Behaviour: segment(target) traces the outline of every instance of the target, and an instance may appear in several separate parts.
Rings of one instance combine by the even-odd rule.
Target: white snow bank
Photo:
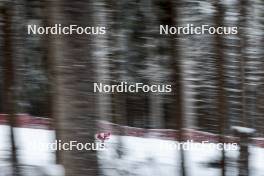
[[[17,146],[19,163],[23,165],[31,166],[35,166],[40,169],[44,173],[50,176],[64,176],[64,171],[63,167],[55,164],[55,155],[52,151],[48,149],[47,145],[55,140],[54,135],[54,131],[38,129],[20,128],[15,128],[15,138]],[[0,125],[0,170],[7,170],[11,165],[7,162],[10,157],[10,137],[9,139],[10,130],[9,126],[4,125]]]
[[[143,176],[175,176],[179,175],[179,170],[180,166],[179,161],[179,151],[176,146],[180,144],[174,141],[151,138],[130,137],[124,136],[111,136],[109,140],[106,141],[106,150],[98,152],[99,163],[100,163],[106,176],[130,175]],[[18,128],[15,130],[18,143],[19,160],[22,164],[40,166],[48,173],[57,176],[63,175],[64,171],[63,167],[55,165],[55,155],[45,147],[37,147],[34,145],[44,146],[49,143],[54,141],[54,132],[47,130]],[[216,167],[209,167],[209,163],[216,161],[220,158],[220,151],[215,148],[215,144],[205,144],[190,142],[199,146],[185,151],[187,171],[189,176],[216,176],[220,175],[220,169]],[[257,147],[250,147],[250,170],[252,175],[257,176],[263,176],[264,170],[264,149]],[[9,145],[9,127],[7,126],[0,125],[0,167],[4,167],[5,161],[8,157],[10,152]],[[232,151],[227,151],[228,163],[228,171],[233,173],[229,175],[237,175],[236,163],[239,153],[237,150]],[[122,141],[121,145],[118,141]]]
[[[233,126],[232,129],[238,132],[246,134],[252,134],[257,130],[250,128],[238,126]]]
[[[104,169],[104,174],[107,176],[115,176],[123,174],[142,176],[175,176],[179,175],[179,170],[180,166],[179,161],[180,153],[177,148],[169,147],[167,146],[177,146],[177,142],[165,140],[149,138],[129,137],[112,136],[106,143],[107,149],[99,152],[99,161]],[[209,167],[209,163],[219,160],[221,155],[221,151],[216,149],[216,144],[208,144],[194,143],[193,141],[194,146],[198,146],[184,151],[186,159],[186,168],[188,175],[193,176],[203,175],[204,176],[218,176],[221,172],[220,168]],[[250,147],[250,163],[251,171],[254,176],[262,176],[264,172],[263,163],[264,165],[264,148]],[[238,150],[227,150],[226,154],[228,158],[228,166],[227,170],[234,176],[238,173],[236,165],[236,161],[239,155]],[[118,153],[124,153],[119,157]],[[121,145],[118,141],[122,141]]]

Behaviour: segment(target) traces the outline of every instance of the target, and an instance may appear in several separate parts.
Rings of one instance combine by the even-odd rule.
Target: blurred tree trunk
[[[4,100],[3,105],[4,113],[7,113],[10,129],[10,135],[12,158],[13,174],[14,176],[18,176],[20,175],[17,156],[17,151],[15,139],[14,128],[16,126],[15,101],[15,94],[14,90],[15,86],[14,82],[14,72],[15,72],[12,52],[12,31],[11,27],[12,21],[12,14],[11,10],[9,6],[8,6],[3,9],[2,8],[2,12],[4,23],[3,29],[4,37],[4,74],[3,72],[4,78],[4,93],[3,98],[5,101]]]
[[[226,99],[225,84],[224,57],[224,44],[223,37],[220,35],[215,34],[215,39],[216,60],[217,82],[217,107],[219,119],[219,125],[218,123],[219,129],[219,133],[220,139],[219,137],[219,142],[224,144],[225,142],[226,117],[227,113],[226,112]],[[223,5],[218,0],[216,3],[215,1],[215,6],[216,12],[214,18],[216,26],[223,26],[224,22],[224,12]],[[221,175],[224,176],[226,175],[226,162],[225,151],[223,148],[222,152],[221,165],[222,171]]]
[[[49,35],[44,35],[42,41],[43,39],[43,47],[45,51],[44,53],[44,57],[45,69],[47,75],[48,81],[47,85],[48,87],[48,99],[47,97],[48,105],[48,116],[52,121],[52,128],[55,129],[55,139],[59,141],[59,134],[58,119],[56,116],[56,110],[57,86],[56,84],[57,80],[56,76],[57,76],[55,65],[56,65],[56,59],[55,61],[56,53],[56,37]],[[56,7],[56,3],[51,0],[47,0],[41,3],[43,3],[43,22],[44,26],[51,26],[56,23],[56,15],[58,15],[54,12],[57,10],[53,8]],[[56,150],[56,162],[57,164],[61,164],[60,150]]]
[[[107,39],[107,48],[109,49],[108,58],[110,68],[109,76],[110,84],[114,85],[120,83],[120,63],[119,65],[120,59],[120,50],[119,45],[120,47],[119,40],[120,34],[121,32],[119,27],[120,23],[121,16],[120,11],[120,5],[119,1],[112,0],[108,0],[104,3],[106,3],[108,13],[107,17],[107,21],[109,25],[108,29],[111,29],[108,34]],[[113,123],[117,123],[121,125],[126,125],[125,122],[124,110],[121,104],[121,106],[120,107],[120,102],[125,97],[121,95],[117,95],[119,94],[115,92],[111,94],[111,120]]]
[[[242,123],[244,127],[249,126],[249,115],[247,112],[247,97],[246,92],[248,89],[246,86],[246,75],[245,67],[246,67],[247,53],[246,51],[248,47],[248,35],[247,31],[248,25],[247,21],[249,13],[248,14],[248,9],[247,9],[250,4],[247,0],[240,0],[238,5],[239,11],[239,20],[238,24],[239,28],[239,32],[238,34],[240,42],[239,43],[240,68],[241,83],[242,97]],[[239,169],[239,176],[244,176],[249,175],[249,155],[248,150],[249,140],[249,136],[245,135],[241,135],[240,153],[238,161]]]
[[[92,35],[63,35],[63,37],[59,44],[59,51],[57,59],[58,64],[57,65],[56,70],[58,74],[58,114],[60,135],[62,142],[76,141],[80,143],[93,143],[96,130],[96,122],[97,118],[96,114],[96,95],[93,91],[93,83],[96,82],[95,71],[95,61],[93,61],[92,53],[94,46]],[[76,149],[69,151],[61,151],[61,159],[66,171],[66,176],[72,176],[83,175],[95,176],[99,174],[96,151],[88,150],[79,151]],[[59,17],[62,26],[68,26],[73,24],[85,27],[88,26],[94,26],[93,21],[93,14],[96,9],[93,9],[93,1],[87,0],[79,0],[74,2],[66,0],[61,0],[58,4],[57,8],[60,12]]]
[[[172,102],[173,107],[174,108],[172,108],[175,121],[175,128],[178,132],[179,136],[178,141],[180,142],[184,142],[183,131],[184,124],[183,109],[183,91],[182,68],[180,53],[180,46],[178,38],[169,35],[166,39],[166,42],[168,46],[168,50],[170,58],[169,62],[170,68],[172,71],[171,80],[172,88],[173,104]],[[161,24],[165,25],[174,26],[178,26],[179,22],[179,14],[178,10],[180,5],[181,5],[181,1],[177,1],[177,3],[176,3],[172,0],[167,0],[165,1],[158,1],[158,3],[160,7],[163,12],[160,16],[161,20]],[[180,151],[180,162],[181,176],[185,176],[187,175],[185,167],[185,158],[184,151],[181,146],[179,153]]]
[[[144,0],[143,4],[146,10],[144,11],[146,30],[145,37],[147,38],[146,41],[147,58],[148,66],[145,71],[147,76],[149,80],[149,84],[158,84],[162,83],[165,84],[169,80],[163,79],[168,76],[160,71],[165,68],[167,72],[167,63],[165,59],[161,59],[163,56],[161,50],[159,50],[161,45],[160,40],[163,36],[159,36],[159,29],[156,27],[160,25],[159,24],[158,17],[154,15],[157,11],[155,6],[155,2],[152,0]],[[164,111],[163,105],[165,96],[158,93],[149,93],[149,108],[148,123],[148,127],[155,129],[160,129],[165,128]],[[166,62],[166,64],[162,63]]]
[[[121,7],[120,1],[112,0],[106,0],[105,3],[107,12],[107,17],[108,29],[112,29],[108,32],[107,39],[107,47],[109,50],[108,54],[109,72],[109,81],[112,85],[120,83],[121,78],[120,73],[121,67],[120,63],[121,55],[121,50],[119,47],[121,46],[120,41],[120,37],[122,30],[120,27],[121,23],[121,12],[120,5]],[[127,125],[126,118],[125,100],[126,96],[116,92],[111,93],[110,102],[111,108],[110,106],[111,112],[110,110],[111,117],[110,119],[113,123],[125,126]],[[115,149],[120,159],[123,156],[124,152],[123,148],[124,144],[122,138],[124,132],[121,127],[116,129],[117,137],[117,144]]]
[[[239,1],[239,25],[239,34],[238,32],[239,40],[240,40],[239,44],[240,68],[241,86],[242,95],[241,93],[242,101],[242,115],[241,120],[242,118],[242,123],[245,127],[248,123],[248,120],[246,116],[246,99],[245,76],[245,72],[246,50],[247,45],[246,42],[247,41],[246,38],[247,32],[245,31],[247,27],[247,8],[248,4],[247,0],[243,0]]]

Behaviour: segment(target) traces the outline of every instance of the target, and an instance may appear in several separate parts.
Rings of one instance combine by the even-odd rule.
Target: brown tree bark
[[[247,113],[247,106],[246,97],[247,99],[246,91],[247,91],[245,78],[246,74],[245,68],[246,64],[247,56],[246,50],[248,46],[248,39],[247,35],[248,35],[246,30],[247,26],[248,6],[250,5],[248,1],[246,0],[240,0],[238,5],[239,11],[239,23],[238,21],[239,31],[238,35],[240,42],[239,41],[239,46],[240,66],[241,88],[242,93],[241,96],[242,111],[242,115],[241,119],[243,126],[250,126],[249,123],[249,117]],[[248,136],[245,134],[240,134],[240,155],[238,160],[239,176],[248,176],[249,174],[249,154],[248,149],[250,135]]]
[[[217,107],[219,123],[218,125],[219,135],[219,142],[223,144],[225,143],[225,139],[226,119],[227,114],[226,111],[226,98],[225,85],[224,64],[224,40],[222,36],[217,34],[215,36],[215,51],[216,57],[217,79]],[[218,27],[219,26],[223,26],[224,22],[224,12],[223,5],[219,3],[222,3],[218,1],[213,3],[215,3],[216,12],[214,16],[215,25]],[[222,153],[222,157],[220,163],[222,170],[221,175],[224,176],[226,175],[226,160],[225,151],[223,148]]]
[[[57,71],[55,66],[56,64],[56,47],[57,37],[55,36],[49,35],[45,35],[42,40],[43,44],[44,52],[44,56],[45,70],[47,74],[48,80],[48,92],[49,90],[48,97],[48,110],[47,108],[48,114],[48,118],[51,119],[52,123],[52,127],[55,131],[55,138],[57,141],[60,139],[59,130],[59,121],[56,115],[57,110],[56,102],[57,104],[57,97],[58,93],[57,86]],[[56,15],[57,15],[56,11],[57,3],[51,0],[45,0],[47,1],[43,1],[43,18],[44,16],[43,22],[44,26],[51,26],[56,23]],[[56,162],[57,164],[61,164],[61,160],[60,151],[56,149]]]
[[[170,62],[169,64],[172,71],[171,77],[172,87],[172,95],[174,100],[172,106],[173,104],[173,113],[175,120],[175,128],[178,132],[179,136],[178,141],[180,142],[184,142],[183,130],[184,126],[183,103],[184,99],[183,98],[183,89],[182,68],[180,56],[180,44],[178,39],[173,36],[169,36],[166,39],[168,43],[168,51],[170,55]],[[177,1],[177,3],[172,0],[168,0],[164,1],[159,1],[159,5],[161,9],[166,13],[162,14],[161,15],[161,23],[164,25],[174,26],[178,26],[179,21],[179,14],[178,10],[180,5],[181,5],[181,1]],[[180,155],[180,169],[181,169],[180,173],[182,176],[186,176],[187,175],[186,168],[186,163],[185,158],[184,151],[181,146],[179,153]]]
[[[15,137],[14,127],[16,126],[15,103],[15,95],[14,90],[15,86],[14,73],[15,71],[14,66],[14,62],[12,52],[12,31],[11,27],[12,23],[12,15],[11,11],[12,11],[9,6],[7,6],[2,9],[1,10],[3,16],[4,24],[3,28],[4,38],[4,74],[3,72],[4,78],[4,87],[3,100],[4,98],[3,107],[4,111],[7,115],[10,128],[11,153],[11,158],[13,169],[13,175],[15,176],[19,176],[20,174],[18,163],[17,152]]]
[[[56,69],[58,74],[58,101],[57,108],[58,114],[60,135],[62,142],[77,141],[81,143],[93,143],[96,130],[96,122],[97,118],[96,113],[96,96],[93,92],[93,82],[95,82],[95,66],[92,54],[94,45],[92,35],[63,35],[58,44],[59,54],[58,52]],[[93,26],[93,11],[94,13],[93,5],[94,1],[88,0],[80,0],[76,1],[60,0],[56,7],[59,11],[59,19],[63,27],[75,24],[84,27],[89,26]],[[66,172],[66,176],[84,175],[95,176],[99,174],[96,151],[90,150],[83,150],[79,151],[75,149],[69,151],[61,151],[61,160]]]

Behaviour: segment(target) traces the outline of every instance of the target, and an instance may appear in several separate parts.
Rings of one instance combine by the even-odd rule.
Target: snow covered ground
[[[34,174],[36,176],[40,175],[41,176],[45,175],[54,176],[62,176],[63,170],[60,166],[55,165],[55,157],[54,152],[49,150],[46,146],[54,140],[54,132],[52,131],[39,129],[19,128],[15,128],[15,137],[17,144],[18,153],[19,159],[19,163],[23,166],[25,175],[30,175]],[[0,125],[0,167],[1,173],[0,171],[0,176],[5,176],[9,175],[10,163],[7,161],[10,155],[10,151],[9,144],[10,146],[9,133],[9,129],[10,130],[9,126],[4,125]]]
[[[98,158],[106,176],[132,175],[141,176],[176,176],[179,171],[179,152],[177,149],[177,143],[173,141],[152,138],[130,137],[124,137],[112,136],[106,142],[107,149],[98,153]],[[18,141],[19,159],[22,164],[33,166],[39,166],[47,170],[54,170],[48,172],[53,173],[56,169],[51,169],[54,167],[55,161],[54,153],[44,146],[54,141],[54,131],[35,129],[18,128],[15,130],[16,134],[16,140]],[[209,167],[209,163],[217,160],[221,153],[213,146],[216,144],[204,144],[185,151],[188,176],[215,176],[220,175],[220,169],[216,167]],[[264,149],[252,146],[250,149],[250,162],[252,175],[257,176],[264,176]],[[0,169],[5,167],[8,156],[10,152],[8,145],[9,145],[9,126],[0,125]],[[230,175],[237,175],[236,164],[236,160],[238,156],[238,150],[227,152],[227,154],[229,159],[228,168]],[[59,176],[59,174],[52,174],[55,176]],[[192,144],[197,144],[193,142]]]
[[[112,136],[107,142],[108,149],[99,153],[100,162],[105,169],[104,170],[105,175],[110,176],[124,175],[147,176],[177,176],[179,172],[179,150],[172,146],[177,146],[176,142],[165,140],[149,138],[129,137],[122,137]],[[187,170],[189,176],[215,176],[220,175],[220,169],[216,167],[214,168],[209,166],[209,163],[217,160],[220,156],[220,151],[216,149],[216,144],[210,144],[192,143],[197,145],[191,149],[185,151]],[[264,176],[264,149],[251,146],[250,149],[250,157],[251,175],[258,176]],[[239,154],[237,150],[230,150],[226,152],[229,159],[228,166],[229,175],[237,175],[236,162]],[[122,149],[122,151],[118,150]]]
[[[19,160],[21,163],[29,165],[39,165],[37,166],[43,165],[54,164],[55,162],[55,156],[52,151],[49,151],[47,147],[40,147],[53,141],[54,141],[54,135],[53,131],[38,129],[20,128],[16,128],[15,131],[15,136],[18,150]],[[0,125],[0,162],[4,158],[2,157],[7,158],[9,153],[9,143],[10,145],[9,136],[9,127],[4,125]]]

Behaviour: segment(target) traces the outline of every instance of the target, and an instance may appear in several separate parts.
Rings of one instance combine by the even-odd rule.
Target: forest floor
[[[178,143],[174,141],[154,138],[126,136],[119,137],[121,136],[112,135],[109,140],[105,140],[106,146],[106,150],[98,152],[99,162],[106,176],[132,175],[139,176],[177,176],[179,172],[179,150],[175,147]],[[54,141],[54,131],[41,129],[17,128],[15,129],[18,148],[19,162],[28,167],[35,167],[50,175],[59,176],[59,174],[55,173],[58,169],[55,164],[55,157],[54,153],[44,146]],[[195,176],[199,175],[210,176],[215,176],[220,175],[220,169],[216,162],[220,157],[221,152],[215,148],[216,144],[208,143],[206,144],[198,145],[190,149],[184,151],[186,159],[186,165],[188,176]],[[9,144],[9,127],[5,125],[0,125],[0,176],[8,176],[4,174],[4,170],[8,168],[8,157],[10,153]],[[259,147],[250,146],[250,167],[251,175],[258,176],[263,176],[264,170],[264,149]],[[228,175],[237,175],[237,166],[236,161],[239,154],[238,150],[227,150],[228,162]],[[194,141],[189,143],[196,144]]]

